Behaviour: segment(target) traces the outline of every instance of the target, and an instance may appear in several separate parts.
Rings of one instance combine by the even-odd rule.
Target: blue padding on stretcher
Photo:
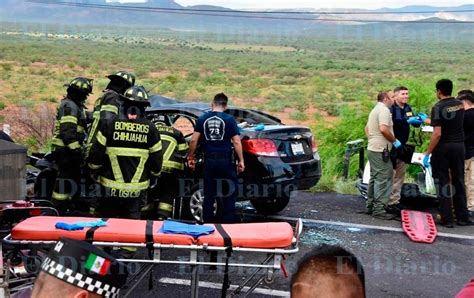
[[[199,237],[199,236],[212,234],[215,230],[214,227],[207,226],[201,225],[190,224],[182,223],[174,221],[165,220],[159,232],[166,234],[182,234],[191,236],[195,238]]]
[[[71,231],[76,230],[81,230],[87,227],[102,227],[107,225],[107,223],[101,219],[96,220],[88,222],[84,221],[80,221],[73,223],[57,222],[55,225],[56,228],[59,229]]]

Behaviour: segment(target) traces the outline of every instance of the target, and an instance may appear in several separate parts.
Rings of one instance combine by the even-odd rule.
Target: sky
[[[413,0],[409,1],[403,0],[360,0],[356,1],[342,0],[320,1],[310,0],[175,0],[178,4],[185,6],[202,4],[211,5],[215,5],[229,8],[238,9],[276,8],[361,8],[372,9],[386,7],[395,8],[410,5],[450,6],[457,6],[465,4],[472,4],[474,1],[458,0]],[[143,0],[120,0],[120,2],[146,2]],[[118,1],[116,0],[106,0],[109,1]]]

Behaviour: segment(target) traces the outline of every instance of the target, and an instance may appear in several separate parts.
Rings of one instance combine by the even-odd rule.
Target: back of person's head
[[[468,104],[473,104],[474,102],[474,95],[472,90],[466,89],[467,90],[462,90],[458,92],[457,100],[458,99],[464,101],[466,101],[470,103]]]
[[[107,85],[106,89],[115,91],[116,92],[120,94],[124,94],[124,92],[135,84],[135,75],[130,72],[122,70],[107,76],[110,80],[109,84]]]
[[[451,80],[447,79],[440,79],[436,84],[436,90],[438,90],[442,95],[447,96],[451,96],[453,88],[453,83]]]
[[[223,93],[220,93],[216,94],[213,100],[213,102],[214,104],[222,107],[226,107],[228,102],[228,97]]]
[[[139,117],[145,117],[145,109],[150,105],[146,89],[142,86],[135,85],[127,89],[122,97],[123,102],[122,106],[124,111],[127,115],[131,115]]]
[[[45,258],[41,266],[41,271],[35,283],[32,294],[33,298],[42,297],[63,297],[67,298],[104,297],[119,297],[120,288],[124,286],[128,275],[128,269],[123,263],[119,262],[113,257],[96,247],[86,242],[65,238],[60,239]]]
[[[402,91],[408,91],[408,88],[404,86],[397,86],[399,87],[395,87],[393,91],[394,92],[396,93]]]
[[[326,245],[322,245],[315,248],[304,256],[299,263],[297,271],[292,277],[291,286],[291,297],[296,298],[307,298],[344,297],[361,298],[365,297],[365,277],[362,265],[356,257],[350,252],[338,246]]]
[[[383,102],[386,97],[388,97],[388,92],[386,91],[381,91],[383,92],[379,92],[377,96],[377,101],[379,102]]]
[[[84,101],[87,99],[88,95],[92,93],[93,87],[93,81],[94,80],[83,77],[76,77],[70,82],[63,85],[68,88],[67,89],[67,97],[79,103]]]
[[[41,270],[35,282],[34,289],[31,298],[47,298],[51,297],[76,298],[99,298],[103,296],[97,294],[75,286],[67,283]]]

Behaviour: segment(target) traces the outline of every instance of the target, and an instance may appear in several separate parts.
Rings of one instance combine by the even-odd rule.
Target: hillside
[[[318,14],[319,10],[312,10],[315,14],[285,14],[283,10],[280,14],[234,12],[230,9],[216,6],[203,5],[184,7],[171,0],[150,0],[146,3],[132,3],[124,4],[102,0],[90,0],[68,1],[76,3],[75,6],[58,5],[12,0],[0,1],[0,19],[9,22],[28,22],[73,25],[78,24],[134,27],[135,26],[151,26],[174,30],[197,31],[202,32],[206,31],[222,34],[240,32],[244,34],[272,34],[296,36],[303,34],[310,34],[322,37],[332,37],[336,34],[342,38],[352,38],[355,31],[360,32],[369,29],[374,31],[365,35],[377,38],[378,34],[385,38],[386,24],[371,23],[375,21],[411,21],[409,24],[391,24],[396,36],[408,36],[422,34],[434,29],[449,35],[454,35],[464,38],[472,38],[474,31],[471,24],[452,24],[451,21],[474,21],[474,16],[473,12],[459,13],[453,13],[449,11],[474,9],[474,5],[466,5],[458,7],[409,6],[397,9],[365,10],[356,9],[334,10],[338,11],[354,11],[371,13],[350,15],[338,14]],[[408,14],[399,12],[415,11],[415,12],[444,10],[440,13]],[[390,12],[390,14],[377,15],[373,12]],[[150,10],[151,7],[166,9],[162,10],[156,9]],[[181,8],[188,9],[184,11],[176,11]],[[189,11],[189,9],[208,11]],[[399,28],[406,31],[398,32]]]

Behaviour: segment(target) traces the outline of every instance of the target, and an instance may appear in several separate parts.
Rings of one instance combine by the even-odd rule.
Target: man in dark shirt
[[[432,154],[431,159],[432,171],[437,189],[441,219],[441,225],[451,228],[453,228],[453,220],[452,207],[454,206],[455,213],[458,225],[472,225],[473,223],[469,218],[466,201],[464,181],[464,158],[465,154],[463,126],[464,116],[464,108],[461,101],[452,97],[453,82],[447,79],[441,79],[436,84],[436,91],[439,102],[434,105],[431,112],[431,124],[434,129],[428,148],[423,160],[424,165],[429,167],[429,154]]]
[[[242,173],[245,168],[239,131],[235,119],[224,112],[227,108],[228,97],[224,94],[220,93],[215,96],[211,105],[212,111],[206,113],[198,118],[193,136],[189,146],[188,161],[190,169],[195,169],[195,152],[199,141],[201,140],[201,144],[204,155],[204,200],[202,208],[203,212],[203,222],[217,222],[234,223],[235,204],[237,184],[237,170]],[[222,199],[223,205],[223,210],[220,218],[216,218],[213,213],[213,206],[216,199]],[[234,149],[239,161],[236,168],[233,156]],[[227,191],[223,191],[227,187]]]
[[[465,111],[464,118],[464,131],[465,139],[464,137],[465,151],[465,173],[464,177],[466,190],[467,204],[469,211],[474,212],[474,96],[472,90],[463,90],[458,93],[457,98],[463,102],[464,107]]]
[[[409,138],[410,126],[408,122],[407,123],[408,118],[413,116],[412,107],[407,103],[408,99],[408,87],[400,86],[394,89],[395,97],[395,102],[390,109],[392,117],[394,134],[396,138],[401,142],[402,146],[405,146]],[[387,213],[400,214],[400,195],[405,176],[407,165],[405,162],[398,158],[397,157],[393,178],[393,184],[387,209]]]

